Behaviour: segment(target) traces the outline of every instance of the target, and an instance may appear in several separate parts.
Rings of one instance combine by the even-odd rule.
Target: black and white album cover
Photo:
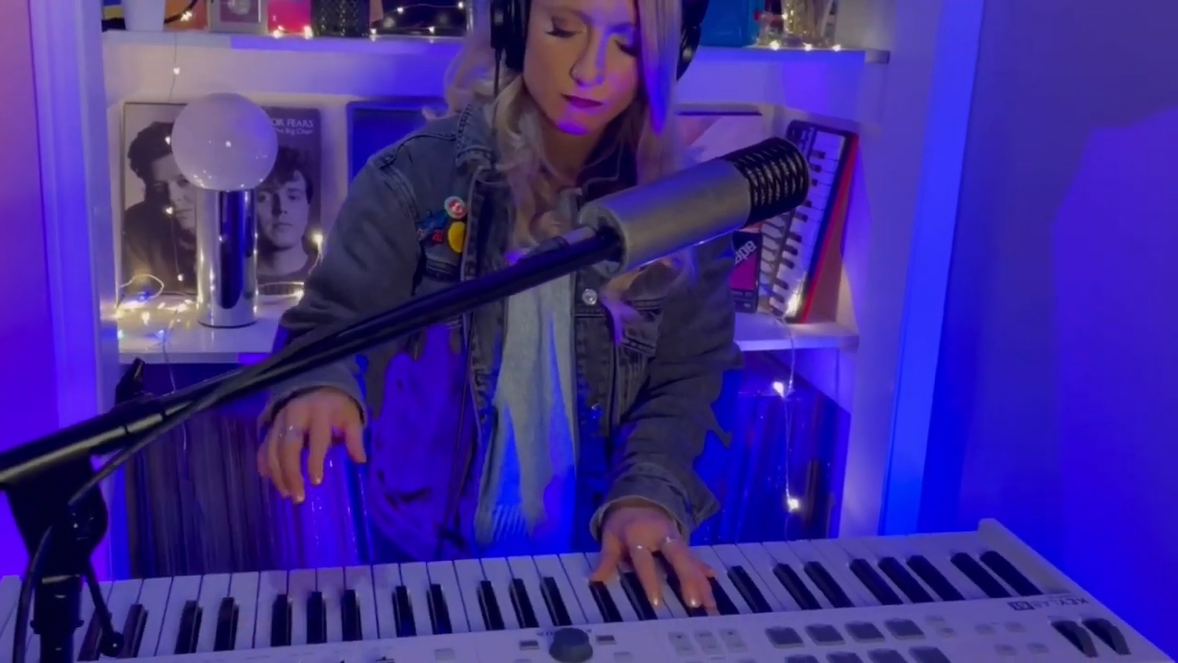
[[[197,213],[205,193],[181,174],[172,153],[170,140],[173,124],[184,104],[130,103],[124,105],[121,152],[123,167],[122,217],[120,227],[120,290],[124,299],[145,295],[194,295],[196,258],[195,229],[199,219],[210,218]],[[270,289],[282,290],[299,285],[318,260],[323,234],[317,188],[322,178],[321,118],[318,109],[266,108],[278,133],[279,151],[271,176],[255,191],[258,235],[258,280],[264,295]]]

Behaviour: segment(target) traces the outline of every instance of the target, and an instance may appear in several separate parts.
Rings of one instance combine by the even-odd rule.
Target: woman
[[[265,418],[271,425],[257,461],[263,474],[296,503],[305,499],[302,454],[311,484],[322,482],[325,454],[336,440],[358,464],[368,461],[361,433],[370,416],[363,403],[384,403],[389,435],[374,434],[368,486],[370,515],[405,560],[557,552],[602,545],[596,577],[604,580],[625,560],[633,566],[653,602],[660,602],[657,551],[674,567],[689,604],[713,606],[707,568],[691,554],[686,537],[718,507],[692,466],[709,433],[721,434],[713,410],[727,372],[740,364],[733,338],[734,311],[726,280],[732,265],[730,240],[722,239],[609,282],[591,269],[498,302],[354,364],[333,366],[278,389]],[[454,63],[446,85],[450,113],[374,157],[357,176],[303,298],[283,319],[284,330],[293,337],[327,324],[384,309],[501,267],[544,239],[569,230],[579,201],[661,177],[678,167],[672,98],[680,47],[679,0],[574,0],[532,0],[521,54],[509,51],[495,87],[495,56],[488,34],[473,34]],[[354,375],[366,363],[366,401]]]

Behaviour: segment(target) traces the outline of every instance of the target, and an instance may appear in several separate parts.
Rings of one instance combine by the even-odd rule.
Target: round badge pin
[[[458,197],[453,196],[446,199],[444,205],[449,218],[457,220],[464,219],[468,213],[464,202]]]
[[[465,236],[466,232],[466,225],[464,222],[456,221],[451,224],[447,230],[447,242],[449,246],[455,253],[462,254],[464,249]]]

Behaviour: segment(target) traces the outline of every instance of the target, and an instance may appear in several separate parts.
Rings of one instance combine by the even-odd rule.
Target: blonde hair
[[[560,190],[575,183],[560,180],[543,153],[539,112],[526,90],[520,73],[497,67],[488,28],[483,21],[467,38],[447,73],[445,98],[449,113],[458,113],[472,103],[485,103],[488,122],[492,123],[500,158],[496,166],[509,187],[515,208],[513,245],[522,250],[572,229],[572,220],[562,218],[553,211]],[[676,122],[674,93],[680,46],[681,0],[636,0],[640,38],[640,90],[633,104],[612,123],[602,140],[613,140],[636,160],[637,184],[657,180],[680,168],[681,160]],[[635,313],[625,301],[625,294],[642,269],[612,278],[602,292],[602,300],[614,318],[615,335],[620,333],[621,323]],[[657,263],[676,271],[673,286],[693,273],[695,267],[690,249]],[[498,70],[498,97],[494,78]]]

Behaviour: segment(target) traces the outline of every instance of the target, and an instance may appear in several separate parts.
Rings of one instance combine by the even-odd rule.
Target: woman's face
[[[596,134],[628,108],[638,94],[640,86],[638,23],[634,0],[533,0],[529,22],[523,76],[528,92],[548,120],[563,132],[577,135]]]

